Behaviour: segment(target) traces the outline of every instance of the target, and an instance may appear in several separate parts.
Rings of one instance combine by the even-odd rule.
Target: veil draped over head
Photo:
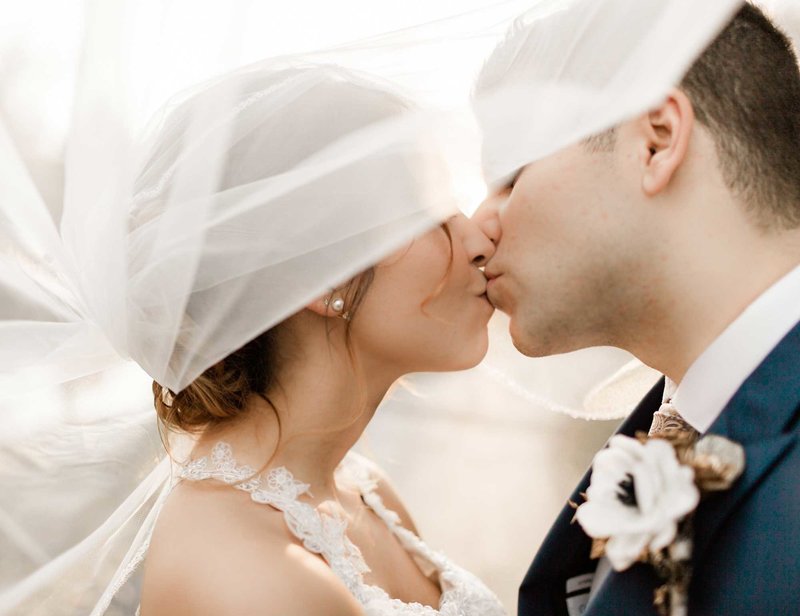
[[[426,24],[409,27],[413,16],[394,15],[382,28],[393,32],[313,52],[287,54],[259,35],[257,16],[277,23],[280,14],[254,15],[255,4],[234,1],[208,9],[184,1],[96,0],[71,6],[62,23],[59,82],[61,96],[48,96],[38,134],[7,95],[0,119],[0,461],[0,614],[132,614],[138,599],[135,581],[127,583],[145,551],[171,469],[157,436],[150,386],[152,379],[175,392],[249,340],[458,211],[472,212],[488,187],[496,187],[524,165],[657,104],[739,6],[735,0],[537,0],[473,3],[470,11],[447,18],[431,13]],[[591,376],[596,384],[624,362],[617,357]],[[42,0],[34,10],[61,12],[65,4]],[[43,189],[46,178],[63,178],[63,190]],[[517,378],[500,360],[502,378]],[[64,148],[41,145],[61,136]],[[614,382],[629,384],[630,369]]]

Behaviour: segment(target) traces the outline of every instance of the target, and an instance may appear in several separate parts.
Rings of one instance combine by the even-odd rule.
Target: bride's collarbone
[[[340,515],[347,516],[347,536],[360,551],[369,570],[363,577],[366,584],[380,587],[392,597],[407,603],[418,603],[438,608],[441,597],[438,574],[434,567],[411,554],[400,542],[398,538],[381,518],[363,500],[359,493],[345,490],[340,492],[339,504],[322,503],[319,510],[333,514],[338,508]],[[416,530],[405,508],[390,485],[384,481],[378,481],[377,493],[386,506],[399,515],[400,525],[416,534]]]
[[[260,616],[285,616],[315,614],[322,616],[359,616],[363,613],[357,601],[321,558],[304,549],[285,527],[281,513],[268,507],[250,507],[238,497],[246,495],[229,487],[226,492],[218,493],[212,488],[200,488],[200,484],[192,484],[171,494],[157,523],[145,565],[142,595],[142,616],[215,616],[222,613],[253,614],[253,606],[258,604]]]
[[[218,613],[237,613],[234,603],[247,596],[251,602],[269,588],[271,605],[280,606],[276,614],[308,613],[327,614],[321,608],[312,610],[309,602],[337,606],[336,614],[350,615],[359,604],[322,557],[305,549],[300,541],[288,528],[282,511],[252,501],[249,494],[218,482],[180,482],[169,496],[156,526],[146,564],[142,598],[143,616],[215,613],[207,607],[213,605]],[[347,536],[360,551],[370,571],[364,574],[364,583],[382,588],[389,596],[407,602],[438,607],[442,595],[436,572],[409,552],[385,523],[362,499],[361,494],[353,490],[342,490],[335,501],[308,502],[323,514],[344,516],[347,522]],[[398,513],[402,526],[413,532],[417,532],[406,510],[389,484],[380,481],[377,492],[387,507]],[[167,597],[186,596],[186,610],[174,604]],[[209,597],[210,590],[221,585],[226,589]],[[250,583],[259,585],[258,589],[246,587]],[[309,588],[320,596],[309,596]]]
[[[441,597],[441,590],[438,583],[438,576],[433,572],[423,572],[424,563],[418,562],[385,527],[381,531],[379,527],[374,535],[372,532],[362,533],[355,530],[351,535],[351,540],[359,547],[370,570],[363,575],[365,583],[377,586],[386,591],[392,598],[399,599],[406,603],[418,603],[438,608]]]

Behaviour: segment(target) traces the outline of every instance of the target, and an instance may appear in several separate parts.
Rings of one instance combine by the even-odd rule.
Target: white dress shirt
[[[702,434],[708,430],[741,386],[769,354],[800,320],[800,267],[799,265],[762,294],[731,323],[722,333],[692,364],[679,385],[667,377],[663,401],[671,400],[672,404],[689,424]],[[610,563],[605,557],[600,560],[592,582],[588,600],[592,598],[612,569]]]
[[[762,294],[734,321],[723,332],[692,364],[680,383],[676,385],[668,379],[665,394],[674,388],[672,404],[686,421],[702,434],[708,430],[745,381],[800,320],[800,265]]]

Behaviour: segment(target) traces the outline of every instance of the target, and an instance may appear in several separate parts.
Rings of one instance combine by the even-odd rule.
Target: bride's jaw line
[[[386,392],[397,377],[389,371],[382,373],[364,370],[352,363],[345,339],[345,322],[341,320],[329,324],[325,318],[302,310],[284,324],[290,329],[288,338],[294,343],[279,371],[276,386],[267,394],[271,404],[256,396],[251,397],[242,420],[226,430],[217,430],[202,439],[204,448],[211,448],[216,441],[225,440],[231,443],[241,462],[259,468],[275,453],[269,467],[284,466],[291,469],[298,479],[311,484],[315,499],[336,499],[334,471],[347,452],[360,437]]]

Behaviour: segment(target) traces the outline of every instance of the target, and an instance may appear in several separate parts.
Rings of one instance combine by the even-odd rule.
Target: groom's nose
[[[500,206],[507,201],[510,194],[510,189],[505,189],[487,197],[472,216],[472,220],[478,225],[486,236],[496,245],[500,241],[502,234],[502,230],[499,215]]]
[[[473,220],[463,215],[459,215],[452,218],[448,223],[450,230],[459,238],[469,262],[478,267],[482,267],[493,257],[495,250],[495,245],[483,232],[479,225]]]

